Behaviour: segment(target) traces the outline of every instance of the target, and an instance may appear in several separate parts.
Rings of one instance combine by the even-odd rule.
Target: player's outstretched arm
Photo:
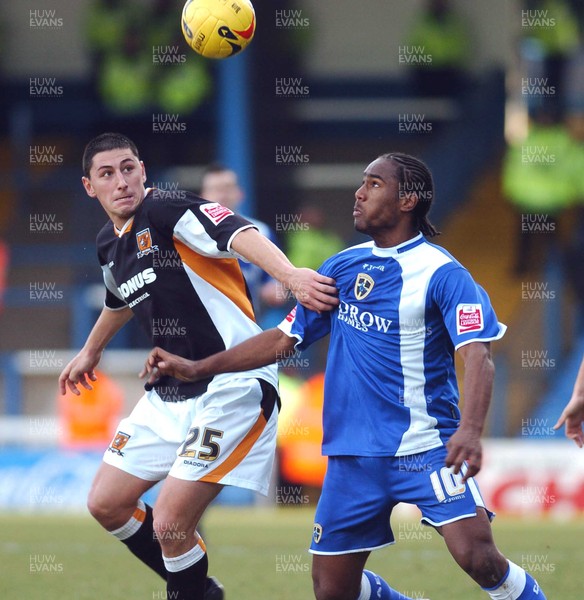
[[[188,360],[157,347],[150,352],[140,377],[148,377],[147,383],[152,384],[162,375],[167,375],[185,381],[194,381],[226,372],[237,372],[249,370],[273,363],[282,358],[292,351],[297,340],[288,336],[276,327],[263,332],[230,349],[197,361]]]
[[[554,429],[559,429],[565,422],[565,432],[567,437],[571,439],[581,448],[584,446],[584,434],[582,428],[584,421],[584,358],[583,358],[574,386],[570,400],[564,409],[556,424],[554,425]]]
[[[104,308],[88,337],[84,346],[81,350],[67,365],[60,374],[59,381],[60,392],[64,395],[68,388],[74,395],[81,395],[77,385],[79,385],[91,391],[92,387],[88,380],[93,381],[97,379],[94,370],[101,358],[103,350],[120,328],[132,318],[133,314],[129,307],[114,311]]]
[[[258,266],[292,292],[298,301],[307,308],[318,312],[331,310],[338,305],[339,301],[334,279],[322,275],[308,268],[296,268],[279,248],[256,230],[250,228],[239,232],[233,239],[231,245],[234,251]]]
[[[481,468],[482,460],[482,449],[481,438],[492,394],[494,375],[494,367],[491,357],[489,343],[479,342],[471,342],[458,350],[464,361],[464,404],[460,426],[447,443],[448,453],[446,459],[446,466],[453,467],[455,474],[459,472],[464,461],[468,462],[468,468],[463,481],[477,474]]]

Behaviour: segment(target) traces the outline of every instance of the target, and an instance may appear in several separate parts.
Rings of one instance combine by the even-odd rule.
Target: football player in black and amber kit
[[[146,172],[134,143],[122,134],[105,133],[90,141],[84,151],[82,183],[88,195],[98,200],[110,219],[97,236],[97,250],[106,288],[105,305],[83,348],[64,369],[59,378],[61,392],[79,393],[77,385],[89,389],[104,348],[119,329],[135,315],[154,345],[194,361],[231,347],[261,332],[237,258],[242,258],[256,264],[294,293],[298,301],[317,311],[329,310],[338,304],[333,280],[308,269],[296,269],[279,249],[256,230],[252,224],[225,207],[183,191],[166,192],[145,188]],[[243,373],[212,377],[192,383],[163,376],[148,388],[130,415],[122,420],[94,480],[87,505],[96,520],[167,581],[167,596],[176,600],[195,600],[223,598],[222,590],[214,578],[207,578],[207,553],[196,527],[206,508],[225,485],[234,485],[266,494],[274,457],[279,400],[275,364]],[[161,479],[165,480],[154,509],[142,502],[141,496]]]

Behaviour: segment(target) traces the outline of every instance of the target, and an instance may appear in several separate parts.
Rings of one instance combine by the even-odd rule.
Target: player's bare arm
[[[194,381],[226,372],[237,372],[251,370],[265,365],[272,364],[292,351],[297,340],[288,336],[276,327],[263,332],[228,350],[213,355],[198,361],[188,360],[157,347],[150,352],[140,377],[148,376],[148,383],[153,384],[159,376],[166,375],[185,381]]]
[[[459,472],[464,461],[468,462],[468,469],[463,479],[465,481],[479,472],[482,462],[482,449],[481,438],[492,394],[494,375],[494,367],[491,357],[489,343],[481,342],[473,342],[462,347],[458,350],[464,362],[464,403],[460,426],[447,444],[448,452],[446,459],[446,466],[453,466],[455,474]]]
[[[257,265],[292,292],[298,301],[307,308],[318,312],[331,310],[337,306],[339,302],[334,279],[322,275],[308,268],[295,268],[283,252],[268,239],[263,236],[256,230],[250,228],[242,231],[235,236],[231,244],[232,249],[249,261]]]
[[[554,427],[554,429],[559,429],[565,423],[565,432],[567,437],[573,440],[579,448],[584,447],[584,434],[582,428],[584,421],[584,360],[583,358],[573,389],[571,398]]]
[[[103,350],[116,333],[132,318],[133,314],[129,307],[114,311],[104,308],[88,337],[84,346],[81,350],[65,367],[59,377],[59,386],[61,394],[65,394],[68,388],[74,395],[81,395],[76,385],[80,385],[90,391],[92,387],[88,379],[95,382],[97,378],[94,371],[100,360]]]

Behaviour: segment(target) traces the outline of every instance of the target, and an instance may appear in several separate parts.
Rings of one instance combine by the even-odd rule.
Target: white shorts
[[[104,455],[105,462],[144,480],[159,481],[168,475],[188,481],[204,481],[247,488],[267,495],[275,453],[279,399],[277,391],[272,385],[260,379],[231,376],[213,379],[205,394],[180,402],[163,402],[154,389],[145,393],[129,416],[121,421],[116,434]]]

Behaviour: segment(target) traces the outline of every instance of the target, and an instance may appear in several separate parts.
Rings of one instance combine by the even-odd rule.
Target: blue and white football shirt
[[[454,350],[473,341],[487,342],[501,338],[507,327],[498,322],[487,294],[472,278],[467,270],[443,249],[430,243],[420,234],[415,238],[395,247],[381,249],[370,242],[350,248],[326,260],[319,271],[335,279],[339,293],[340,305],[335,311],[318,314],[298,305],[278,327],[287,334],[299,339],[295,347],[301,350],[327,334],[331,334],[325,378],[323,424],[323,451],[325,455],[394,456],[413,454],[444,445],[457,428],[460,417],[454,359]]]

